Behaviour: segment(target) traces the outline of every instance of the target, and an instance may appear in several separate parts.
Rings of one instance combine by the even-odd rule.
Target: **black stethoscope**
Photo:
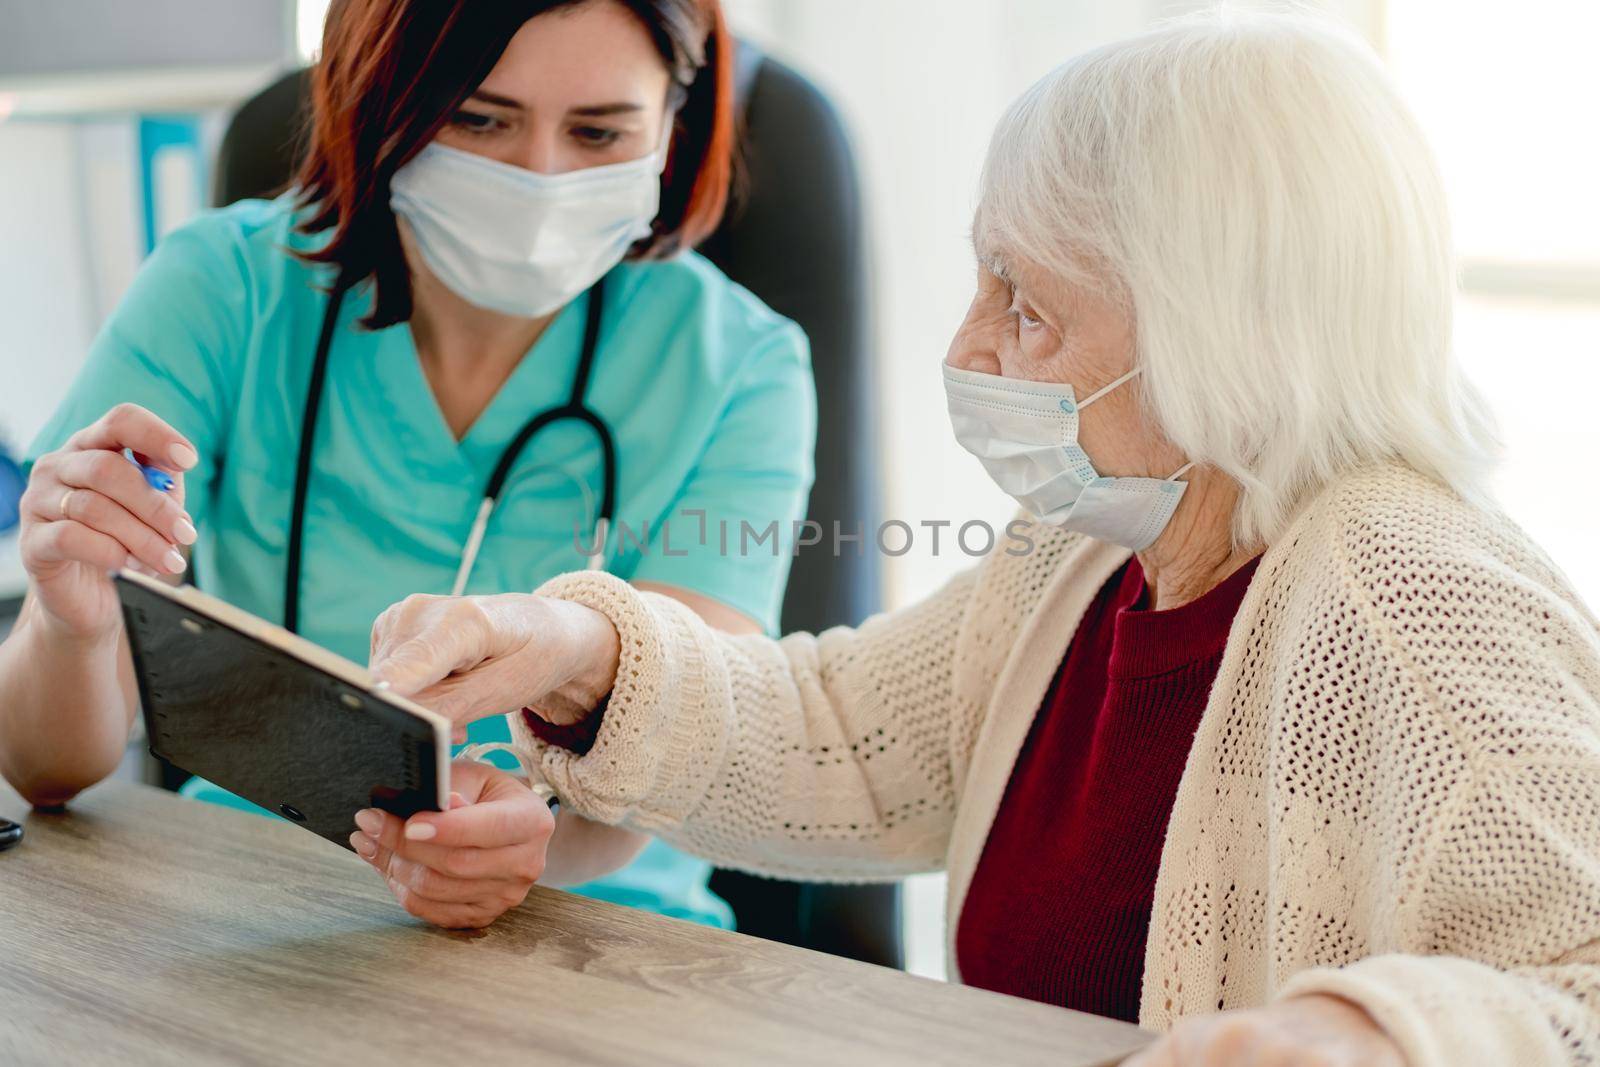
[[[599,569],[604,564],[606,544],[614,521],[617,471],[614,440],[607,425],[586,403],[586,392],[598,343],[604,302],[602,277],[587,293],[587,318],[582,350],[567,402],[532,416],[502,452],[485,488],[479,510],[465,544],[451,595],[461,595],[482,543],[490,516],[513,467],[534,436],[561,420],[574,419],[591,427],[600,445],[602,454],[603,485],[597,514],[588,485],[561,470],[579,486],[594,519],[588,562],[589,569]],[[327,363],[343,300],[349,286],[340,281],[330,295],[322,322],[305,405],[296,468],[288,542],[284,600],[284,627],[292,632],[298,632],[305,508],[315,433],[325,382]]]

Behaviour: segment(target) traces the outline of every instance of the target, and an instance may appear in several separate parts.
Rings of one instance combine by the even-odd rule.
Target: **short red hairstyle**
[[[326,245],[303,259],[338,266],[341,286],[373,279],[376,288],[372,313],[363,323],[376,330],[411,318],[410,277],[390,205],[390,183],[396,171],[418,154],[488,75],[518,30],[529,20],[547,12],[596,0],[334,0],[325,28],[322,57],[313,74],[311,126],[308,151],[296,179],[302,207],[312,209],[300,232],[333,234]],[[677,86],[677,113],[653,232],[632,248],[631,258],[665,258],[699,243],[717,229],[727,203],[733,165],[732,45],[719,0],[616,0],[635,14],[649,31]]]

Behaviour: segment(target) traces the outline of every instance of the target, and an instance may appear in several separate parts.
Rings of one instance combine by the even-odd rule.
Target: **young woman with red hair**
[[[306,162],[287,194],[210,213],[162,242],[95,343],[85,370],[33,449],[21,544],[32,583],[21,620],[0,650],[0,772],[35,803],[61,803],[115,768],[136,718],[137,697],[108,569],[131,565],[179,579],[193,553],[208,590],[351,658],[366,659],[372,622],[387,604],[412,593],[525,591],[586,562],[682,600],[712,624],[731,632],[775,629],[788,551],[725,558],[706,525],[793,528],[809,490],[815,414],[804,336],[690,250],[719,224],[728,192],[732,145],[731,46],[716,0],[335,0],[317,70]],[[555,820],[517,777],[459,760],[453,778],[465,803],[433,841],[395,846],[393,817],[359,812],[351,845],[381,872],[407,911],[445,926],[482,926],[522,900],[533,881],[579,884],[629,862],[646,840],[563,813]],[[727,909],[705,889],[707,865],[653,844],[637,862],[587,891],[683,916],[725,923]],[[129,448],[174,475],[174,490],[159,494],[118,453]],[[473,726],[471,741],[506,740],[499,720]],[[186,793],[241,803],[198,780]]]

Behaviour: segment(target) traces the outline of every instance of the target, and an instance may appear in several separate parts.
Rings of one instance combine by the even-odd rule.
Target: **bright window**
[[[331,0],[296,0],[296,37],[297,49],[302,59],[309,61],[316,58],[320,53],[323,26]]]
[[[1594,101],[1600,100],[1600,64],[1595,63],[1594,42],[1600,38],[1600,6],[1561,0],[1525,0],[1515,5],[1463,4],[1429,0],[1390,0],[1385,18],[1385,56],[1439,156],[1451,202],[1463,286],[1456,328],[1457,353],[1499,417],[1506,451],[1496,490],[1507,509],[1562,566],[1591,605],[1600,604],[1600,559],[1592,549],[1600,526],[1600,502],[1591,490],[1600,457],[1600,275],[1600,138],[1595,135]]]

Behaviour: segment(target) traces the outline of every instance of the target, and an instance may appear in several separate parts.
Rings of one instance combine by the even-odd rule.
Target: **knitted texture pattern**
[[[1418,1067],[1600,1063],[1600,632],[1561,574],[1510,521],[1401,466],[1357,470],[1323,491],[1264,556],[1237,615],[1181,781],[1162,853],[1141,988],[1141,1024],[1163,1030],[1182,1017],[1316,991],[1342,995],[1366,1007]],[[603,611],[622,635],[622,667],[594,748],[583,757],[541,743],[513,716],[514,742],[579,813],[655,833],[721,864],[783,876],[863,881],[948,867],[951,917],[957,915],[1018,748],[1085,605],[1127,553],[1050,527],[1031,526],[1032,552],[997,552],[927,601],[851,628],[774,640],[716,634],[683,606],[598,573],[562,576],[541,590]]]

